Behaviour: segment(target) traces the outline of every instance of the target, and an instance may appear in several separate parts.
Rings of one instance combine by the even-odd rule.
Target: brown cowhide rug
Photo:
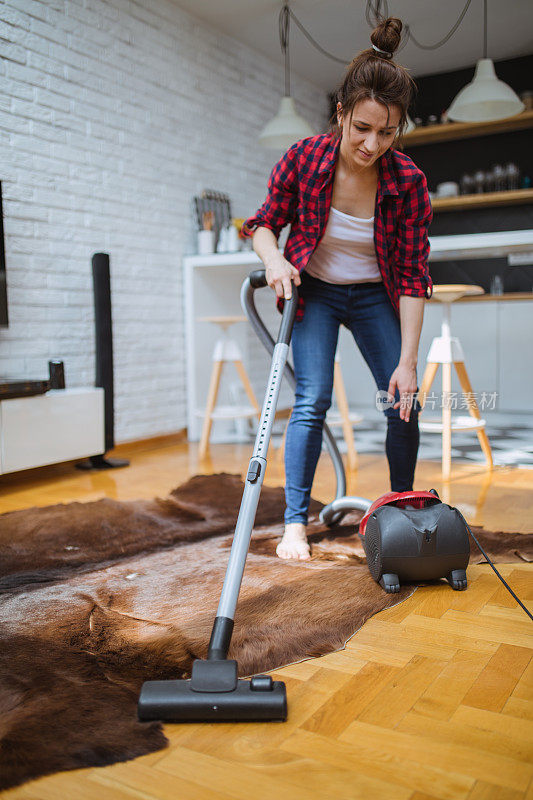
[[[166,746],[161,723],[139,723],[135,712],[142,680],[188,677],[193,658],[205,656],[243,488],[240,476],[221,474],[213,476],[196,476],[161,500],[120,502],[109,499],[11,512],[0,516],[1,567],[0,572],[0,789],[47,773],[126,760]],[[286,562],[275,557],[275,546],[282,532],[283,490],[264,486],[241,593],[230,655],[238,660],[241,676],[263,671],[339,649],[372,614],[406,599],[416,587],[404,586],[399,595],[388,595],[370,578],[355,531],[356,513],[332,530],[322,527],[317,518],[320,503],[311,503],[313,560],[306,562]],[[533,558],[532,536],[476,531],[486,549],[499,561]],[[472,561],[483,560],[474,545]]]

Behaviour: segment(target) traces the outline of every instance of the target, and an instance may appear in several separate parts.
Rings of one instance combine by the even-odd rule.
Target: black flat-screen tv
[[[3,214],[2,197],[2,184],[0,180],[0,327],[7,327],[8,325],[7,287],[6,276],[5,249],[4,242]]]

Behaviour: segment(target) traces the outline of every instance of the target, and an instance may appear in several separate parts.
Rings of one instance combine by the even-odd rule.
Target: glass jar
[[[520,98],[525,106],[525,110],[533,110],[533,90],[525,90],[520,94]]]
[[[483,193],[485,189],[486,174],[483,170],[478,170],[474,175],[474,192],[477,194]]]
[[[497,192],[505,191],[506,185],[506,178],[504,169],[501,165],[497,164],[493,166],[492,172],[494,183],[494,191]]]
[[[485,192],[495,192],[495,176],[493,170],[486,171],[485,186]]]
[[[464,173],[460,180],[460,189],[461,195],[466,195],[474,193],[474,189],[475,183],[473,178],[471,175]]]
[[[490,293],[493,295],[503,295],[503,281],[501,276],[497,274],[492,276],[490,286]]]
[[[511,162],[507,164],[505,168],[506,184],[506,189],[510,191],[519,189],[520,185],[520,169],[516,164]]]

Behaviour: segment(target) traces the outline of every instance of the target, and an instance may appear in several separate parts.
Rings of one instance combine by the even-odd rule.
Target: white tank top
[[[374,243],[374,217],[364,219],[351,216],[332,207],[323,237],[311,257],[305,269],[309,274],[326,282],[336,284],[347,284],[359,282],[381,282],[382,278],[377,262]]]

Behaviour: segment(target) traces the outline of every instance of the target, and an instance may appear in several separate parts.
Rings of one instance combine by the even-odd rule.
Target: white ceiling
[[[177,4],[210,26],[227,34],[268,56],[282,65],[283,61],[279,43],[278,15],[283,3],[279,0],[176,0]],[[366,0],[292,0],[290,4],[296,16],[323,48],[348,61],[360,50],[369,46],[370,29],[365,18]],[[426,75],[474,66],[477,59],[483,57],[483,0],[473,0],[460,26],[448,42],[437,50],[429,51],[417,48],[411,40],[397,56],[397,61],[407,67],[414,76]],[[533,0],[488,0],[488,57],[494,61],[533,54]],[[466,0],[388,0],[389,14],[409,24],[416,39],[423,44],[432,44],[443,38],[453,26],[465,6]],[[292,21],[290,34],[291,71],[328,91],[335,89],[343,74],[343,67],[317,52]]]

